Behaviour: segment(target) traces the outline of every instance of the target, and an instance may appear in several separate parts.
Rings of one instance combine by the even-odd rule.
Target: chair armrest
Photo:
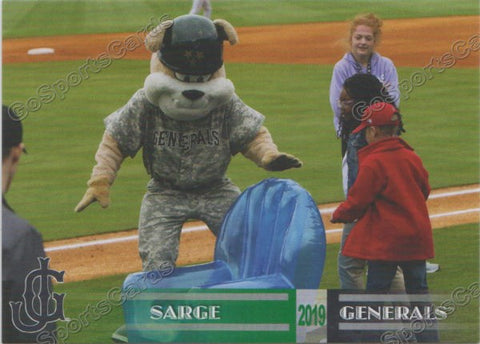
[[[204,285],[203,288],[220,289],[295,289],[294,285],[281,273],[275,273],[277,274],[265,275],[256,277],[252,277],[220,283],[207,285]]]

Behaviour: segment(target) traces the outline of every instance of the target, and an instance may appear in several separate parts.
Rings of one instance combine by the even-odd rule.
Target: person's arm
[[[359,171],[357,178],[355,182],[348,192],[348,196],[346,201],[340,204],[338,208],[334,212],[332,216],[331,222],[336,223],[340,222],[343,223],[347,223],[352,222],[360,218],[373,203],[375,199],[385,185],[385,178],[382,176],[374,169],[370,166],[362,166]]]
[[[148,102],[143,91],[142,89],[134,94],[127,104],[107,117],[105,121],[106,128],[98,149],[95,155],[96,164],[93,168],[91,176],[87,183],[88,188],[83,197],[75,208],[75,212],[81,212],[92,203],[98,201],[103,208],[109,207],[110,201],[110,189],[125,158],[129,156],[133,158],[143,145],[142,132],[144,125],[144,115],[147,111]]]
[[[243,155],[257,164],[257,166],[261,167],[269,171],[282,171],[291,168],[298,168],[302,166],[302,163],[299,159],[292,155],[287,153],[279,152],[277,147],[272,138],[267,128],[262,126],[253,140],[247,145],[246,149],[242,151]]]
[[[428,172],[424,167],[420,157],[417,156],[419,161],[420,169],[421,176],[418,178],[421,190],[425,199],[426,200],[427,200],[429,196],[431,191],[431,187],[429,183],[429,176]]]
[[[82,199],[75,208],[75,212],[81,212],[92,203],[96,201],[104,208],[108,207],[110,203],[110,189],[117,175],[117,173],[125,157],[119,149],[116,141],[106,132],[105,132],[95,155],[96,164],[93,168],[91,176],[87,183],[88,188]]]
[[[340,115],[340,109],[338,105],[338,101],[343,85],[344,80],[341,75],[338,63],[334,68],[332,74],[329,93],[329,97],[331,108],[333,112],[333,122],[335,131],[337,134],[339,129]]]
[[[425,180],[422,188],[422,191],[425,198],[425,200],[427,200],[431,191],[430,184],[429,186],[428,180]]]
[[[240,152],[247,158],[257,164],[258,166],[270,171],[280,171],[291,168],[297,168],[302,166],[302,162],[297,158],[292,155],[278,151],[278,149],[272,137],[267,128],[263,126],[264,116],[244,103],[236,94],[232,99],[228,107],[226,119],[226,125],[229,129],[228,137],[230,142],[231,154],[234,155]]]
[[[400,103],[400,93],[398,81],[398,74],[395,66],[392,61],[388,59],[385,74],[385,86],[388,91],[390,96],[393,98],[395,106],[399,109]]]

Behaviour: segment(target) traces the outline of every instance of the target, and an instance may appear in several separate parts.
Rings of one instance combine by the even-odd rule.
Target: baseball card
[[[479,152],[479,9],[476,1],[412,1],[208,0],[88,0],[66,1],[2,1],[2,342],[77,344],[91,343],[479,343],[479,231],[480,215]]]

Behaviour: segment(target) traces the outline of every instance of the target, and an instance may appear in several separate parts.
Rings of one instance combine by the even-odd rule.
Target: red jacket
[[[394,137],[378,141],[363,148],[358,151],[359,163],[359,171],[356,181],[349,191],[347,199],[337,208],[332,217],[332,222],[352,222],[358,220],[348,237],[343,249],[342,253],[347,256],[369,260],[402,261],[411,260],[424,260],[434,257],[432,230],[426,203],[430,190],[428,179],[428,174],[418,156],[408,144],[400,138]]]

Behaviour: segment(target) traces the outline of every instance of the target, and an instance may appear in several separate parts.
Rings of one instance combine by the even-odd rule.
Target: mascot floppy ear
[[[162,42],[167,29],[171,27],[173,24],[173,20],[168,20],[161,22],[156,28],[149,32],[145,39],[145,44],[147,49],[152,52],[156,52],[160,49],[161,45]]]
[[[234,45],[239,42],[238,36],[235,29],[234,28],[230,23],[225,20],[221,19],[217,19],[213,21],[215,25],[220,38],[223,40],[228,40],[230,44],[230,45]]]
[[[156,53],[160,48],[164,38],[167,29],[173,25],[173,20],[167,20],[160,23],[156,28],[149,32],[145,39],[145,45],[148,50],[152,52],[150,64],[150,73],[159,72],[162,68],[161,63],[156,55]]]

